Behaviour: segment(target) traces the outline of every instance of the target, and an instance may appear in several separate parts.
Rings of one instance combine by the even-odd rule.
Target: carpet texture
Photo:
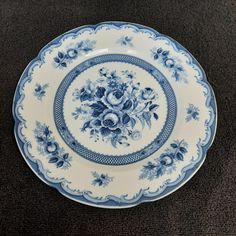
[[[236,94],[236,2],[232,0],[207,0],[195,1],[187,0],[137,1],[121,0],[117,1],[99,0],[95,1],[31,0],[0,0],[0,79],[0,205],[0,234],[31,235],[162,235],[235,235],[236,230]],[[133,208],[120,210],[99,209],[83,205],[72,201],[64,197],[38,179],[29,168],[21,156],[16,144],[13,133],[13,122],[11,110],[13,96],[18,79],[29,61],[35,57],[41,48],[54,38],[62,33],[78,26],[112,20],[118,20],[138,23],[149,26],[175,39],[190,51],[202,65],[215,92],[218,105],[218,129],[214,143],[209,151],[205,162],[197,174],[179,190],[167,197],[159,201],[143,204]]]

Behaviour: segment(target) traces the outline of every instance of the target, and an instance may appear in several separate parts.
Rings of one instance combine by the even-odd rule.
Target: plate
[[[174,40],[148,27],[133,23],[117,22],[106,22],[95,25],[84,26],[71,30],[58,37],[45,46],[34,60],[28,64],[17,85],[13,103],[14,129],[17,143],[23,157],[31,169],[42,181],[55,188],[65,196],[78,202],[97,207],[112,208],[124,208],[134,206],[140,203],[157,200],[164,197],[178,189],[192,177],[202,164],[211,145],[216,131],[216,103],[214,94],[200,65],[189,52]]]

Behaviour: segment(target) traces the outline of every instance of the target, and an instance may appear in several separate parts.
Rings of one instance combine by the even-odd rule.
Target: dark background
[[[51,235],[55,234],[72,235],[235,235],[236,229],[236,141],[235,137],[236,129],[236,62],[235,57],[236,43],[236,1],[230,0],[212,0],[192,1],[188,0],[170,1],[130,1],[126,0],[106,1],[64,1],[50,1],[0,0],[0,120],[0,234],[18,234]],[[118,20],[139,23],[152,27],[160,32],[168,35],[175,39],[190,51],[202,65],[215,92],[218,104],[218,129],[214,143],[209,151],[205,163],[196,175],[180,189],[166,198],[155,202],[143,204],[130,209],[112,210],[91,207],[74,202],[64,197],[38,179],[26,164],[17,148],[13,133],[13,123],[11,108],[15,87],[21,74],[29,61],[35,57],[41,48],[58,35],[78,26],[112,20]]]

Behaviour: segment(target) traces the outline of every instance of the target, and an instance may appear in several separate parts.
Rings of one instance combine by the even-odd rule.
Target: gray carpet
[[[236,43],[236,0],[210,0],[192,1],[188,0],[170,1],[165,0],[159,1],[132,1],[126,0],[110,1],[106,0],[88,1],[74,0],[76,1],[50,0],[35,1],[17,0],[0,0],[0,79],[0,175],[0,234],[33,235],[155,235],[234,235],[236,231],[236,158],[236,61],[235,57]],[[76,203],[64,197],[38,179],[29,168],[23,159],[16,145],[13,133],[13,121],[11,111],[12,100],[16,84],[21,74],[29,61],[35,57],[41,48],[54,38],[67,30],[86,24],[92,24],[111,20],[118,20],[134,22],[149,26],[175,39],[190,51],[198,60],[205,70],[209,80],[215,92],[218,104],[218,128],[214,144],[208,153],[207,159],[201,169],[189,182],[176,192],[157,202],[142,204],[134,208],[123,210],[113,210],[99,209]]]

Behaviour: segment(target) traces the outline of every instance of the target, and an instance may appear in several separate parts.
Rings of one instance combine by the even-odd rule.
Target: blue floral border
[[[153,29],[139,24],[123,22],[117,22],[105,22],[94,25],[78,27],[61,35],[53,40],[42,49],[41,50],[36,58],[30,62],[24,71],[17,85],[14,97],[12,110],[15,123],[14,128],[14,132],[19,149],[26,162],[35,174],[43,181],[50,186],[55,188],[63,195],[73,200],[92,206],[110,208],[125,208],[134,206],[144,202],[154,201],[162,198],[170,194],[175,191],[188,181],[198,170],[205,160],[206,154],[214,139],[216,131],[217,117],[217,111],[215,95],[210,85],[202,68],[197,61],[186,49],[173,39],[160,33]],[[199,83],[208,90],[205,95],[207,98],[205,106],[209,108],[211,118],[207,124],[206,122],[206,132],[207,136],[205,140],[200,140],[197,145],[198,151],[198,157],[196,162],[191,164],[183,169],[181,174],[176,181],[172,182],[167,181],[164,187],[156,190],[158,191],[152,192],[148,191],[148,189],[142,189],[134,196],[130,198],[123,196],[118,197],[114,196],[108,196],[102,199],[92,197],[90,192],[75,192],[66,187],[66,179],[53,179],[47,176],[47,170],[44,170],[40,161],[34,160],[28,150],[31,146],[24,136],[21,131],[25,125],[25,121],[18,111],[23,108],[21,104],[25,96],[23,90],[25,83],[31,81],[30,75],[36,66],[43,63],[45,54],[49,48],[61,45],[61,39],[73,35],[77,35],[85,31],[96,31],[103,27],[106,27],[118,29],[122,29],[128,27],[137,32],[148,32],[153,39],[160,38],[165,38],[173,46],[176,51],[180,51],[189,58],[188,64],[197,70],[201,79]]]
[[[163,145],[170,135],[172,131],[175,124],[176,119],[177,109],[176,98],[173,90],[167,79],[153,66],[149,63],[143,60],[136,57],[122,54],[107,54],[100,56],[94,57],[85,61],[78,65],[72,70],[68,73],[61,83],[56,93],[54,101],[54,120],[59,133],[66,143],[77,153],[87,159],[101,164],[110,165],[124,165],[136,162],[141,160],[149,156],[159,149]],[[95,65],[106,62],[110,62],[113,61],[126,63],[130,63],[139,67],[145,70],[152,75],[162,88],[166,96],[167,100],[168,107],[167,118],[163,128],[159,134],[155,138],[152,142],[140,150],[126,155],[104,155],[90,150],[85,147],[75,139],[69,130],[64,119],[63,115],[63,100],[67,89],[75,78],[81,73]]]

